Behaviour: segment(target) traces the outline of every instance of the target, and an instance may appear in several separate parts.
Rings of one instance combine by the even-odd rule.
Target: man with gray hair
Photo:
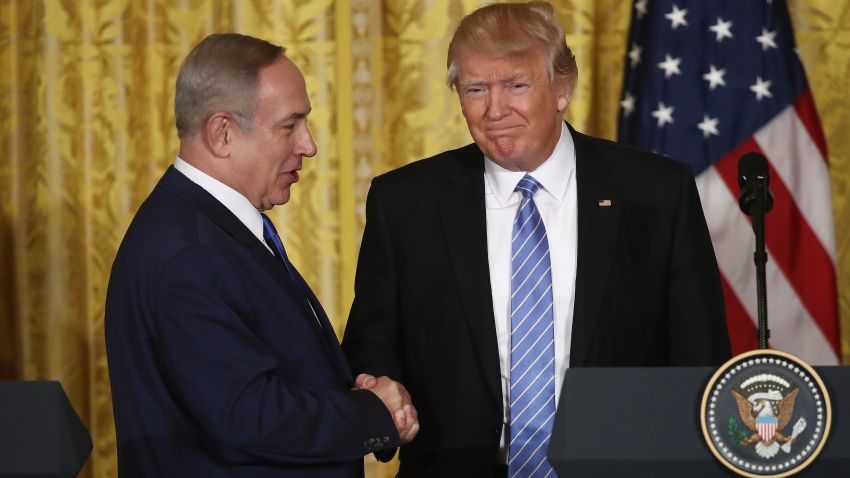
[[[311,107],[302,74],[278,46],[241,34],[216,34],[200,42],[186,58],[177,77],[175,111],[180,141],[179,155],[135,215],[115,259],[107,293],[105,332],[117,436],[119,474],[123,477],[357,477],[363,475],[363,455],[411,441],[418,431],[416,412],[404,387],[389,378],[363,375],[353,380],[330,322],[312,291],[287,257],[279,234],[263,211],[289,201],[292,185],[298,181],[303,158],[317,154],[307,123]]]
[[[415,442],[401,448],[399,476],[546,477],[554,474],[545,458],[564,372],[568,367],[617,366],[719,365],[730,355],[719,274],[692,173],[686,165],[579,133],[562,119],[577,82],[578,68],[550,5],[540,2],[520,4],[495,4],[480,8],[463,19],[450,42],[447,65],[449,85],[456,90],[474,144],[410,164],[374,179],[367,200],[366,224],[357,271],[355,297],[342,344],[354,372],[386,375],[406,385],[418,407],[422,429]]]

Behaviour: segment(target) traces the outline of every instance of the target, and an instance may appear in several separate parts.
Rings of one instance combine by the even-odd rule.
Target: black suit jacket
[[[342,344],[354,372],[385,374],[401,381],[409,390],[419,413],[421,428],[415,441],[401,450],[400,476],[490,476],[496,460],[503,416],[497,344],[489,275],[482,154],[474,144],[411,164],[374,179],[367,202],[367,219],[356,276],[356,294]],[[686,165],[578,133],[571,129],[576,151],[578,215],[577,269],[570,366],[619,366],[718,365],[731,355],[718,270],[692,173]],[[610,206],[599,205],[601,200],[610,200]]]
[[[119,249],[110,277],[105,316],[106,342],[117,437],[120,477],[362,477],[362,455],[400,442],[389,412],[373,393],[366,391],[351,392],[352,378],[332,328],[317,299],[298,275],[294,280],[259,240],[223,204],[171,167],[135,216]]]

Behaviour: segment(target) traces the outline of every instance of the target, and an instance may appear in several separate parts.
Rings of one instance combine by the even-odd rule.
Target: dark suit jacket
[[[400,444],[392,418],[376,395],[367,391],[351,392],[352,378],[332,328],[318,301],[300,277],[293,281],[280,263],[223,204],[171,167],[139,210],[124,238],[114,262],[107,295],[105,332],[117,436],[119,472],[122,477],[354,477],[363,475],[362,456],[377,449]],[[321,328],[310,310],[309,300],[321,321]]]
[[[400,476],[490,476],[496,460],[503,416],[497,344],[489,275],[482,154],[474,144],[413,163],[374,179],[369,193],[364,234],[357,271],[356,294],[342,344],[353,371],[389,375],[406,385],[418,410],[421,428],[414,442],[402,448]],[[719,274],[692,173],[686,165],[571,131],[576,149],[578,216],[577,268],[570,366],[621,366],[712,365],[722,363],[730,354]],[[611,206],[600,206],[599,200],[611,200]]]

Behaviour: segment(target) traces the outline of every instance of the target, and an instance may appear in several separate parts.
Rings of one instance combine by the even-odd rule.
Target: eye
[[[478,86],[469,86],[464,89],[464,94],[467,96],[473,96],[473,97],[482,95],[485,91],[484,87]]]
[[[528,87],[528,83],[517,82],[515,83],[510,84],[510,87],[511,91],[516,92],[521,92],[525,91]]]

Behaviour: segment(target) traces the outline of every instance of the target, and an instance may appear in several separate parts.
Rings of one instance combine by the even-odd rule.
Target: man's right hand
[[[406,444],[412,441],[419,429],[418,415],[407,390],[402,384],[384,376],[377,378],[368,374],[359,374],[355,381],[356,388],[368,390],[376,394],[387,408],[392,416],[402,442]]]

